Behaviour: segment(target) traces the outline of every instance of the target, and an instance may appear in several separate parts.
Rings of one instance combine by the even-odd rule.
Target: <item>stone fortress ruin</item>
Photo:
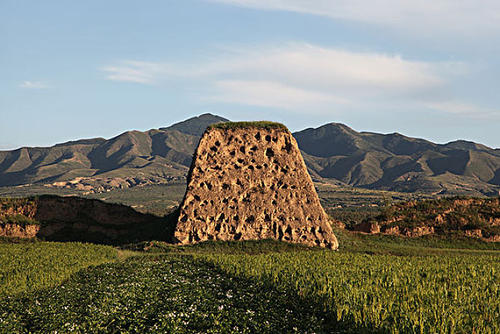
[[[179,215],[174,237],[179,244],[187,244],[210,240],[239,240],[272,239],[334,249],[338,248],[338,243],[331,227],[329,218],[322,207],[296,142],[286,127],[278,123],[264,122],[229,122],[212,125],[204,133],[196,150],[189,174],[186,193],[179,210]]]

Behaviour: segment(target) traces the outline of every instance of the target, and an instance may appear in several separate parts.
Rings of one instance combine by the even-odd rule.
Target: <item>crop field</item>
[[[20,292],[27,291],[33,291],[54,286],[68,278],[73,274],[86,267],[117,260],[117,250],[112,247],[78,243],[23,242],[24,243],[0,243],[0,295],[13,295]]]
[[[268,254],[256,256],[238,255],[214,255],[202,257],[235,276],[250,277],[260,281],[266,281],[286,291],[292,291],[323,306],[330,321],[361,329],[377,330],[393,333],[500,333],[500,327],[500,258],[496,256],[473,257],[461,255],[450,256],[400,257],[388,255],[338,254],[325,251],[315,252]]]
[[[500,333],[500,253],[494,250],[438,248],[448,244],[435,241],[432,249],[416,244],[405,248],[405,239],[371,240],[341,234],[345,247],[337,252],[315,249],[271,241],[237,242],[215,242],[183,247],[176,247],[160,243],[147,243],[147,252],[135,252],[135,256],[119,261],[114,248],[75,243],[47,243],[1,244],[2,286],[0,293],[0,333],[20,333],[24,332],[125,333],[160,332],[169,333],[472,333]],[[18,277],[27,277],[24,284],[13,286]]]

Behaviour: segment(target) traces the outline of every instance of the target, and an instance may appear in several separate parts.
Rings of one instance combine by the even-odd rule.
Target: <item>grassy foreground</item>
[[[90,244],[72,243],[28,242],[22,243],[0,243],[0,295],[11,295],[26,291],[33,291],[58,285],[75,273],[87,267],[117,260],[118,255],[117,250],[111,247]]]
[[[266,281],[286,291],[293,291],[323,307],[330,321],[372,330],[395,333],[500,333],[500,256],[490,256],[472,257],[463,255],[447,256],[397,257],[392,255],[338,254],[329,251],[315,252],[306,251],[297,253],[266,254],[257,256],[243,255],[205,255],[201,257],[227,272],[236,276],[251,277],[259,281]]]
[[[494,250],[468,249],[449,249],[447,242],[434,241],[434,245],[443,248],[428,248],[416,241],[405,247],[406,239],[385,240],[376,238],[367,240],[346,233],[339,236],[346,246],[338,252],[308,248],[273,241],[223,242],[207,243],[185,247],[174,247],[160,243],[149,243],[136,246],[148,251],[122,261],[116,261],[116,250],[107,247],[78,244],[41,243],[0,245],[2,253],[15,254],[20,261],[2,262],[20,277],[27,276],[38,288],[26,289],[28,282],[24,286],[24,292],[14,294],[4,289],[0,293],[0,333],[42,333],[53,332],[90,333],[301,333],[500,333],[500,253]],[[55,281],[42,288],[45,277],[55,277]]]

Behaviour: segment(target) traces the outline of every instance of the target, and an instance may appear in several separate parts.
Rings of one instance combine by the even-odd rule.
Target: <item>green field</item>
[[[8,243],[0,243],[0,295],[13,295],[25,291],[34,291],[54,286],[69,278],[73,274],[87,267],[118,260],[118,251],[112,247],[88,244],[76,243],[23,242],[19,243]]]
[[[75,243],[43,243],[1,244],[2,255],[0,305],[0,333],[32,332],[119,333],[164,332],[171,333],[424,333],[500,333],[500,252],[496,250],[482,250],[484,242],[476,241],[456,245],[470,248],[451,249],[449,240],[412,239],[410,245],[405,238],[375,238],[346,233],[338,235],[344,246],[337,252],[271,241],[219,242],[180,247],[158,242],[129,245],[128,249],[147,250],[119,262],[114,248]],[[17,293],[9,287],[14,277],[29,277],[29,282],[16,287]]]

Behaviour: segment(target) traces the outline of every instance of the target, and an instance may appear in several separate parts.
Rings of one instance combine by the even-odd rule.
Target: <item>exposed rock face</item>
[[[353,231],[363,232],[366,233],[375,234],[380,233],[380,226],[379,224],[375,222],[371,222],[367,221],[368,222],[363,222],[358,224],[353,227]]]
[[[180,207],[179,218],[174,237],[182,244],[192,243],[209,240],[229,240],[274,239],[290,242],[337,249],[338,243],[330,225],[329,219],[322,207],[295,140],[287,129],[282,126],[266,128],[253,126],[245,127],[216,127],[208,128],[204,134],[195,153],[188,179],[187,191]]]
[[[500,239],[500,198],[443,198],[431,200],[402,202],[394,204],[384,209],[384,213],[368,219],[350,228],[354,231],[374,234],[378,233],[412,237],[418,237],[431,234],[461,233],[466,236],[494,242]]]
[[[0,224],[0,236],[4,237],[27,238],[34,238],[40,230],[40,225],[30,225],[22,226],[17,224],[13,224],[9,223],[10,224]]]

